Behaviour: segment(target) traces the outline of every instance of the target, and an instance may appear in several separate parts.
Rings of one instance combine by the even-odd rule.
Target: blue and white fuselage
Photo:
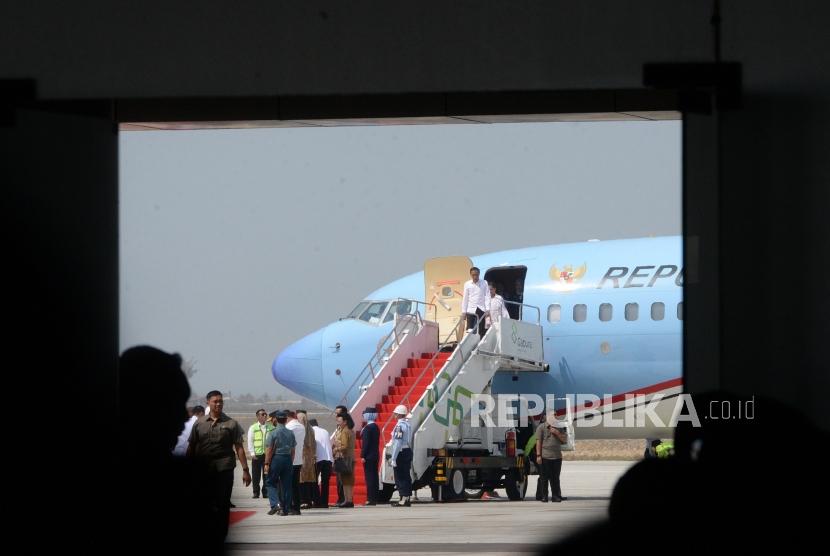
[[[546,395],[591,394],[601,397],[636,392],[657,392],[680,388],[682,372],[682,245],[680,236],[589,242],[522,248],[472,257],[473,262],[484,274],[495,267],[526,267],[523,304],[540,307],[545,360],[550,366],[549,373],[497,373],[490,388],[492,394],[511,393]],[[417,272],[392,282],[369,294],[349,315],[310,334],[284,349],[273,362],[272,371],[276,381],[300,395],[329,407],[339,404],[348,388],[376,350],[379,341],[391,332],[394,314],[390,307],[397,298],[424,299],[424,272]],[[536,322],[536,314],[525,309],[524,320]]]

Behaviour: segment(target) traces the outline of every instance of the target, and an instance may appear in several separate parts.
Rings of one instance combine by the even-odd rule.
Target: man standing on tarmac
[[[298,420],[296,411],[292,410],[288,410],[286,428],[294,434],[297,448],[294,452],[293,461],[291,510],[299,516],[301,508],[300,485],[300,477],[303,461],[303,449],[306,431],[304,425]]]
[[[339,506],[341,504],[345,502],[345,496],[342,482],[340,478],[340,473],[335,474],[336,479],[337,495],[338,497],[335,505]],[[335,408],[335,418],[340,415],[348,413],[348,408],[343,405],[337,405]]]
[[[277,424],[276,428],[268,435],[265,462],[265,471],[270,485],[269,494],[269,500],[271,508],[267,515],[275,515],[281,506],[281,515],[300,515],[299,510],[294,510],[292,501],[293,489],[293,475],[294,469],[293,462],[295,454],[296,440],[295,435],[286,428],[288,413],[284,411],[278,411],[274,413]]]
[[[483,338],[485,331],[485,320],[483,316],[489,308],[488,297],[489,299],[489,290],[487,281],[479,279],[480,275],[480,271],[476,266],[470,269],[471,280],[467,281],[464,286],[461,309],[462,314],[466,314],[466,329],[469,333],[475,327],[476,319],[480,318],[478,330],[480,338]]]
[[[558,421],[555,412],[551,411],[548,415],[546,421],[539,426],[536,433],[536,445],[537,461],[542,463],[544,475],[539,477],[543,482],[542,497],[540,501],[548,502],[547,491],[549,482],[551,495],[550,502],[562,502],[563,498],[561,494],[560,481],[560,475],[562,464],[562,453],[561,446],[567,443],[567,433],[564,423]]]
[[[390,465],[394,468],[395,481],[400,497],[399,501],[391,504],[392,507],[411,507],[410,499],[412,492],[411,467],[413,455],[412,450],[412,426],[406,419],[407,409],[405,405],[398,405],[393,412],[398,421],[392,433],[392,449]]]
[[[263,497],[267,496],[267,487],[263,477],[264,473],[265,445],[267,435],[274,427],[268,420],[268,415],[264,409],[259,409],[256,413],[256,422],[252,424],[248,431],[247,440],[249,453],[252,459],[252,465],[253,475],[252,479],[253,494],[253,498],[256,499],[260,497],[260,483],[262,480],[262,493]]]
[[[194,426],[191,434],[187,453],[188,457],[194,457],[205,466],[208,493],[213,511],[217,513],[217,525],[221,530],[223,539],[227,534],[229,513],[231,505],[231,496],[233,487],[235,460],[237,456],[243,468],[243,482],[246,487],[252,483],[243,441],[244,431],[238,422],[223,413],[223,397],[221,392],[215,390],[208,393],[206,397],[210,411],[208,416],[199,420]]]

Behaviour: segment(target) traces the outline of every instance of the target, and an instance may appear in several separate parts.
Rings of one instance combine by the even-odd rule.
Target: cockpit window
[[[386,315],[383,320],[384,323],[392,321],[394,319],[397,305],[397,302],[392,302],[388,312],[387,311]]]
[[[389,310],[383,320],[384,323],[390,322],[394,319],[396,314],[401,315],[411,314],[413,310],[412,307],[412,302],[408,301],[395,301],[391,303]]]
[[[371,302],[364,312],[360,315],[359,319],[372,324],[380,323],[381,317],[389,302]]]
[[[370,303],[365,301],[359,303],[348,315],[346,318],[358,318],[363,312]]]

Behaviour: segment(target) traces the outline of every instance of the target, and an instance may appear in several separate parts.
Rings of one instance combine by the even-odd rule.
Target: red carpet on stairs
[[[422,353],[420,358],[408,358],[406,367],[402,369],[399,376],[395,378],[393,385],[388,388],[387,394],[383,395],[381,403],[376,406],[379,413],[376,422],[381,429],[382,433],[379,445],[379,449],[382,459],[384,446],[390,440],[394,422],[389,421],[394,409],[402,403],[410,410],[414,404],[418,402],[426,389],[451,355],[451,352],[440,352],[436,358],[434,367],[424,371],[435,353]],[[360,458],[361,448],[361,442],[358,434],[355,450],[355,479],[353,499],[355,505],[363,504],[367,501],[366,486],[363,464]],[[329,502],[333,505],[337,500],[336,476],[332,476],[330,483]],[[389,420],[386,432],[382,430]]]

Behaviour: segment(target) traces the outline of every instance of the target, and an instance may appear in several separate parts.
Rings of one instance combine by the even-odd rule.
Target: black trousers
[[[293,465],[292,488],[292,494],[291,509],[298,511],[300,511],[301,500],[300,483],[300,474],[302,465]]]
[[[412,492],[411,466],[413,455],[411,448],[407,448],[400,451],[396,459],[396,465],[394,469],[395,482],[400,496],[405,497],[411,496]]]
[[[467,323],[466,329],[469,330],[474,328],[475,326],[476,319],[484,314],[480,308],[476,308],[476,312],[475,315],[467,313],[466,317]],[[482,318],[479,322],[478,331],[480,338],[482,338],[486,332],[486,319]]]
[[[265,484],[264,466],[265,454],[253,457],[251,462],[253,495],[260,496],[260,483],[262,483],[262,492],[263,496],[267,494],[267,488]]]
[[[337,490],[338,497],[337,504],[343,503],[345,500],[345,496],[341,479],[339,474],[336,474],[336,478]]]
[[[379,487],[378,466],[378,458],[368,459],[364,462],[363,467],[367,492],[367,502],[377,503]]]
[[[547,496],[548,484],[545,473],[545,469],[542,463],[542,458],[537,457],[534,462],[536,464],[538,472],[538,478],[535,498],[537,500],[541,500]]]
[[[551,496],[561,498],[560,475],[562,463],[562,459],[543,459],[544,477],[543,497],[547,497],[548,487],[548,483],[550,486]]]
[[[206,477],[208,494],[212,517],[211,516],[212,525],[211,530],[224,541],[228,531],[230,505],[234,476],[234,472],[231,468],[230,470],[209,473]],[[209,530],[206,526],[205,530]]]
[[[319,507],[328,507],[329,499],[329,490],[332,462],[326,460],[317,462],[317,472],[320,484],[317,500],[315,500],[315,505]]]

